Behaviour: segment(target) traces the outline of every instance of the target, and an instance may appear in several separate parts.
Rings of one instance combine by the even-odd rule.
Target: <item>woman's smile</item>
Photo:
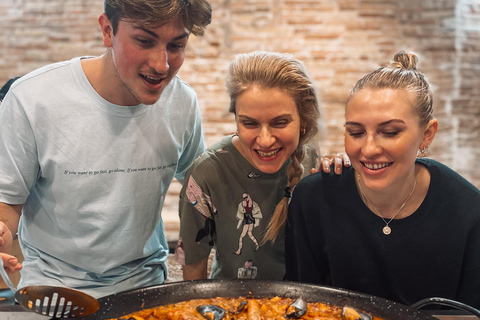
[[[373,163],[361,162],[365,167],[371,170],[376,170],[384,168],[392,165],[392,162],[382,163]]]
[[[267,151],[256,150],[260,157],[265,158],[271,158],[279,153],[281,149],[277,149],[269,152]],[[267,160],[272,160],[270,159],[264,159]]]

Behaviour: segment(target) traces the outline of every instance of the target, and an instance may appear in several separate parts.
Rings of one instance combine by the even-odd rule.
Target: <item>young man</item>
[[[107,51],[100,57],[81,57],[43,67],[14,82],[2,103],[0,112],[0,252],[9,252],[13,237],[17,232],[25,259],[19,287],[38,284],[64,286],[80,290],[98,297],[133,288],[163,283],[167,275],[165,263],[168,251],[161,215],[164,198],[173,177],[182,180],[186,169],[205,148],[196,93],[176,76],[185,59],[185,50],[190,34],[201,35],[211,20],[211,6],[204,0],[105,0],[105,13],[98,17]],[[5,268],[11,272],[23,268],[14,257],[2,253]]]

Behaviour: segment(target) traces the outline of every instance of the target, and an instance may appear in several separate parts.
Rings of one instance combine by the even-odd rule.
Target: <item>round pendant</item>
[[[389,235],[391,232],[391,228],[389,226],[385,226],[383,229],[383,232],[385,235]]]

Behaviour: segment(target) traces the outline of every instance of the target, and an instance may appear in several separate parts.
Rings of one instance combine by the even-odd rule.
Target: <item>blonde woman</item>
[[[184,280],[207,278],[207,261],[212,249],[216,250],[210,277],[220,279],[245,278],[268,279],[283,279],[285,274],[284,257],[284,224],[286,217],[286,209],[292,190],[298,182],[303,172],[302,162],[305,154],[305,144],[317,133],[319,114],[317,95],[303,64],[289,55],[267,52],[254,52],[237,56],[231,64],[226,79],[226,87],[231,99],[230,112],[234,113],[237,130],[236,134],[226,137],[207,150],[189,169],[180,197],[181,238],[177,253],[183,266]]]
[[[297,185],[289,209],[286,238],[287,280],[324,284],[379,296],[408,305],[428,297],[441,297],[460,301],[480,308],[480,210],[480,191],[454,171],[434,160],[416,156],[425,154],[437,131],[438,121],[433,117],[432,94],[428,83],[416,66],[418,59],[414,53],[398,52],[389,66],[380,68],[363,77],[351,91],[345,110],[345,149],[352,162],[352,168],[345,168],[342,176],[319,173],[307,177]]]

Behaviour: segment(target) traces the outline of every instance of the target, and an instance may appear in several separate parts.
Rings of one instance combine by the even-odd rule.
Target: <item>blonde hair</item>
[[[226,88],[231,100],[229,112],[236,113],[236,101],[239,95],[252,86],[258,86],[262,88],[277,88],[285,92],[292,97],[299,111],[301,125],[299,144],[290,157],[291,163],[287,169],[288,181],[284,196],[276,208],[263,239],[262,243],[269,241],[274,242],[286,221],[287,217],[289,198],[294,187],[300,181],[303,171],[302,161],[305,156],[305,145],[318,131],[318,120],[320,116],[319,105],[316,93],[305,67],[301,62],[290,55],[271,52],[257,51],[251,53],[237,55],[230,65],[226,77]]]
[[[173,21],[180,17],[188,31],[195,35],[203,35],[206,27],[211,22],[212,10],[210,4],[204,0],[104,0],[104,11],[112,25],[113,33],[116,34],[119,21],[124,20],[136,23],[140,26],[154,26],[163,25]]]
[[[347,103],[358,92],[365,88],[372,89],[382,89],[386,88],[404,90],[415,95],[415,108],[420,117],[420,124],[427,124],[433,117],[433,95],[428,82],[420,71],[417,70],[418,56],[414,53],[407,53],[400,50],[394,57],[388,66],[382,67],[366,75],[359,80],[351,91],[348,98]]]

